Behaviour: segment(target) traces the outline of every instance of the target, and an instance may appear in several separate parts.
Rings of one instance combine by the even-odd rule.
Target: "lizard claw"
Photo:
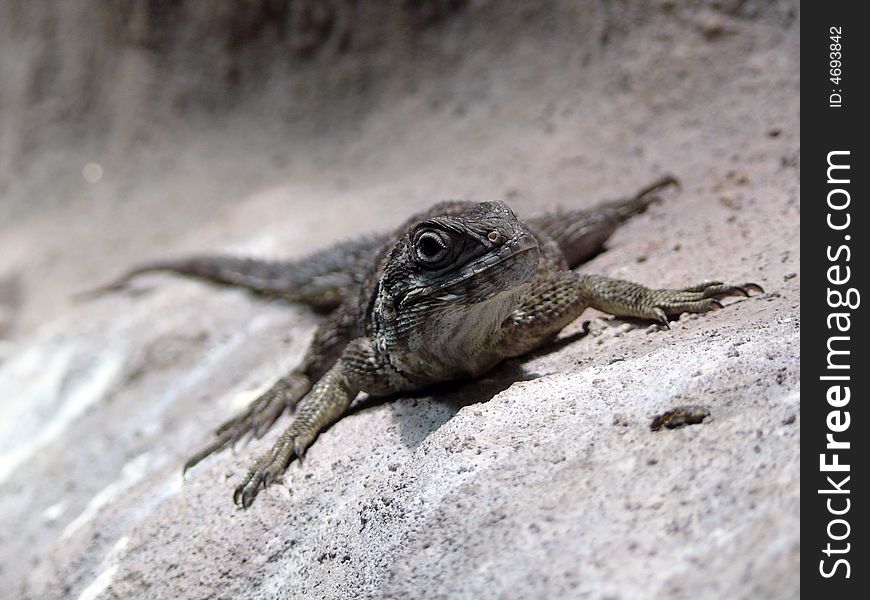
[[[670,186],[673,186],[679,189],[681,185],[680,181],[674,176],[670,174],[667,174],[652,184],[640,191],[635,197],[635,199],[640,199],[653,193]]]
[[[286,463],[281,465],[280,457],[273,457],[275,450],[274,450],[255,463],[242,483],[238,485],[233,493],[233,503],[242,508],[248,508],[254,501],[261,489],[265,489],[275,482],[280,474],[286,469]],[[292,456],[287,459],[288,463]]]
[[[248,508],[253,502],[260,490],[265,489],[278,479],[294,456],[300,456],[297,452],[298,445],[295,440],[294,433],[292,429],[281,436],[271,451],[257,460],[244,479],[236,488],[233,495],[233,500],[236,505],[242,508]]]
[[[294,440],[293,446],[294,452],[300,462],[301,462],[305,454],[306,447],[301,444],[299,440]]]
[[[668,320],[667,315],[663,309],[657,307],[653,309],[655,315],[654,320],[662,327],[666,329],[670,329]]]
[[[300,404],[292,423],[280,436],[271,450],[256,461],[243,480],[236,488],[233,495],[234,503],[242,508],[247,508],[252,504],[260,489],[264,489],[282,475],[294,457],[302,458],[306,449],[323,429],[344,413],[359,390],[351,388],[341,362],[329,370]]]
[[[234,504],[243,508],[250,506],[250,502],[245,503],[244,491],[245,487],[241,485],[237,486],[234,492],[233,499]]]

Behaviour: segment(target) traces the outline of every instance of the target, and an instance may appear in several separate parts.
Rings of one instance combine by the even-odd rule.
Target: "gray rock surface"
[[[512,2],[278,3],[12,2],[0,2],[0,440],[0,598],[795,598],[799,596],[800,281],[799,268],[799,7],[797,2]],[[570,342],[494,372],[487,379],[388,402],[369,400],[322,435],[300,463],[245,512],[232,505],[231,492],[252,458],[271,444],[279,431],[203,462],[182,483],[180,464],[216,427],[300,358],[319,317],[308,309],[171,277],[146,277],[129,292],[81,304],[68,299],[141,260],[207,250],[293,257],[356,234],[387,229],[440,198],[505,199],[521,214],[593,203],[632,192],[666,171],[680,176],[684,188],[622,228],[587,270],[664,287],[710,278],[758,281],[768,292],[702,317],[683,317],[668,332],[591,313],[588,336],[579,320],[564,332]],[[707,406],[712,418],[684,429],[650,431],[652,416],[684,403]]]

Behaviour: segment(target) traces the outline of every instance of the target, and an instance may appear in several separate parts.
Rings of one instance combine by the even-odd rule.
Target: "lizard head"
[[[381,262],[378,282],[370,297],[368,331],[375,343],[390,355],[391,362],[408,373],[436,381],[454,377],[463,372],[476,372],[487,366],[474,361],[489,361],[480,350],[488,343],[520,301],[522,287],[535,276],[540,256],[538,242],[527,226],[502,202],[446,203],[444,212],[432,211],[411,222]]]
[[[390,254],[384,267],[384,293],[388,294],[398,310],[416,305],[448,303],[452,306],[480,304],[528,282],[536,272],[539,256],[537,240],[526,225],[502,201],[470,204],[460,213],[435,216],[412,225]]]
[[[419,218],[412,220],[380,264],[380,273],[369,307],[368,332],[376,346],[388,355],[392,365],[420,383],[439,381],[484,371],[500,360],[497,350],[488,347],[507,318],[520,302],[523,286],[536,275],[540,254],[538,241],[526,225],[502,202],[467,203],[453,202],[438,205]]]

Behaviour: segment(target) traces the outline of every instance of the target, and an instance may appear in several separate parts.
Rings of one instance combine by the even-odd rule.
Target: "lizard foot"
[[[756,283],[747,283],[740,285],[734,285],[716,281],[706,281],[701,283],[678,289],[649,290],[650,317],[667,327],[669,317],[674,317],[684,313],[702,313],[721,308],[720,299],[731,296],[749,296],[750,291],[763,293],[763,289]]]
[[[358,388],[352,387],[346,374],[347,365],[341,361],[331,368],[300,403],[292,423],[280,436],[271,451],[260,457],[248,472],[241,484],[236,487],[233,497],[234,503],[243,508],[250,507],[261,487],[264,489],[283,474],[291,460],[295,457],[302,458],[305,451],[323,429],[342,415],[358,392]]]
[[[271,451],[259,458],[249,470],[242,483],[237,486],[233,495],[233,500],[236,505],[242,508],[248,508],[253,502],[260,489],[264,489],[279,478],[283,474],[290,462],[295,457],[302,458],[306,447],[302,440],[304,436],[298,427],[292,426],[281,436]]]
[[[188,459],[182,468],[184,473],[207,457],[229,445],[233,445],[243,436],[250,433],[257,438],[261,437],[287,408],[294,411],[296,402],[308,391],[311,385],[309,379],[303,375],[292,374],[279,380],[267,391],[251,403],[245,411],[221,425],[217,430],[213,441]]]

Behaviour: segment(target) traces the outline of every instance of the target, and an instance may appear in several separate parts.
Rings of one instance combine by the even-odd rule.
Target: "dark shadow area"
[[[496,367],[487,377],[472,381],[465,380],[442,383],[401,397],[393,396],[365,396],[352,404],[345,417],[388,404],[395,420],[400,425],[402,441],[409,447],[416,447],[429,435],[451,419],[461,408],[487,401],[516,382],[533,380],[543,375],[527,372],[520,360],[509,360]]]
[[[517,382],[530,381],[547,375],[528,371],[524,364],[527,360],[557,351],[585,337],[588,332],[588,322],[584,322],[584,330],[556,339],[546,346],[522,357],[505,361],[481,379],[446,382],[401,397],[393,396],[378,397],[366,396],[353,403],[345,416],[356,414],[388,403],[395,421],[399,424],[402,441],[406,446],[413,448],[446,423],[464,407],[488,401]]]

